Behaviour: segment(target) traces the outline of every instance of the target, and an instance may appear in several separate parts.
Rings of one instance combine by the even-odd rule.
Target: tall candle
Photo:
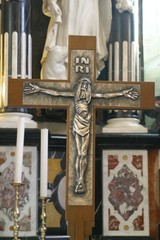
[[[25,125],[25,121],[23,117],[19,117],[17,131],[16,149],[16,153],[15,168],[15,173],[14,182],[17,183],[21,183],[22,172],[23,156],[24,140]]]
[[[48,177],[48,129],[41,129],[41,160],[40,177],[40,197],[47,197],[47,193]]]

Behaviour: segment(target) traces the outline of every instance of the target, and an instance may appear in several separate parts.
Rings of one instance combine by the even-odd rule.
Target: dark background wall
[[[32,10],[31,30],[32,32],[32,47],[33,57],[32,61],[33,61],[32,65],[33,73],[33,78],[40,78],[40,73],[41,65],[40,63],[43,51],[44,44],[45,42],[46,34],[48,26],[49,18],[42,13],[42,0],[31,0]]]

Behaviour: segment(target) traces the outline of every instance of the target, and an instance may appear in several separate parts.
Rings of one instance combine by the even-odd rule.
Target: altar
[[[132,234],[126,237],[124,236],[120,239],[135,239],[139,240],[146,239],[154,239],[158,237],[159,233],[158,229],[160,213],[159,212],[159,172],[158,163],[160,143],[160,134],[132,134],[128,136],[128,134],[96,134],[96,168],[95,177],[96,181],[95,190],[95,224],[93,228],[92,236],[90,236],[90,239],[114,239],[114,240],[121,238],[114,236],[103,236],[103,209],[104,203],[103,198],[104,194],[103,189],[102,177],[103,171],[102,167],[103,157],[103,151],[116,149],[119,150],[123,150],[127,153],[128,150],[141,151],[148,150],[148,166],[150,170],[148,175],[149,181],[149,223],[150,231],[149,236],[132,236]],[[70,239],[67,235],[67,225],[65,221],[65,207],[62,200],[64,197],[63,186],[63,182],[65,178],[65,167],[66,135],[59,135],[49,134],[49,156],[50,166],[48,187],[50,190],[54,189],[56,190],[52,195],[47,207],[49,211],[48,214],[46,239]],[[35,146],[39,152],[40,148],[40,131],[37,129],[27,129],[25,135],[25,146],[31,147]],[[12,129],[0,129],[0,146],[2,147],[7,145],[14,146],[16,139],[16,130]],[[40,227],[41,221],[40,217],[41,207],[40,200],[37,199],[38,216],[37,228],[40,232]],[[38,179],[38,193],[40,190],[40,183]],[[29,239],[39,239],[36,237],[26,237]],[[52,170],[52,166],[57,166],[53,172]],[[49,219],[53,221],[50,223]],[[61,163],[61,166],[58,164]]]

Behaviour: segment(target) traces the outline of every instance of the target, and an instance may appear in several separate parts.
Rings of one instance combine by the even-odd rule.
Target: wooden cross
[[[29,80],[9,79],[9,86],[8,103],[9,107],[54,108],[67,108],[67,144],[66,149],[67,153],[66,180],[66,219],[68,223],[68,232],[72,240],[88,240],[89,236],[92,232],[92,228],[94,225],[94,207],[95,192],[94,188],[95,184],[95,162],[94,158],[95,154],[95,112],[97,108],[114,109],[135,109],[152,109],[154,106],[154,83],[126,82],[95,81],[96,63],[96,37],[69,36],[69,49],[68,80]]]

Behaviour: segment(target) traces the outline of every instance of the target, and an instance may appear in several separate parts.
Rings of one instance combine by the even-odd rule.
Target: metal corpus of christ
[[[11,79],[9,85],[9,90],[12,94],[9,93],[9,97],[8,101],[10,106],[17,105],[29,107],[67,108],[68,136],[68,140],[67,147],[68,151],[67,172],[67,205],[92,205],[94,196],[94,154],[95,150],[94,146],[95,122],[95,112],[96,108],[115,109],[152,109],[154,106],[154,83],[126,82],[95,81],[95,68],[96,64],[95,53],[96,40],[95,37],[70,36],[69,41],[69,57],[68,80],[26,80],[20,81],[15,79]],[[18,84],[22,91],[15,100],[16,87]],[[151,99],[147,99],[149,95]]]

